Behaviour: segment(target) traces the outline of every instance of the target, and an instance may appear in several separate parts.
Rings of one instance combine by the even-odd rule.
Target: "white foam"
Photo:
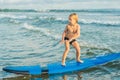
[[[0,14],[0,18],[4,18],[7,17],[7,18],[20,19],[27,18],[27,16],[23,15],[17,15],[5,14]]]
[[[95,20],[90,20],[84,19],[80,19],[79,22],[81,22],[85,24],[93,24],[91,23],[96,24],[111,25],[120,25],[120,22],[118,21],[107,21]]]
[[[25,29],[32,30],[40,30],[40,29],[34,26],[30,25],[26,23],[25,22],[23,26]]]
[[[27,23],[24,23],[23,26],[23,28],[28,29],[26,30],[38,31],[42,33],[42,35],[50,37],[54,39],[59,39],[59,35],[52,33],[52,31],[48,30],[50,29],[44,28],[39,27],[39,28],[35,26],[31,25]]]

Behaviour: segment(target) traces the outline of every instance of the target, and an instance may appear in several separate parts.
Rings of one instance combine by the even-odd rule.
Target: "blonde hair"
[[[75,22],[78,23],[78,15],[75,13],[73,13],[68,16],[72,18],[77,21]]]

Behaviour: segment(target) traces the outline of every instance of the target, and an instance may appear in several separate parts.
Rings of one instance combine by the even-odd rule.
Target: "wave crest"
[[[94,24],[99,25],[112,26],[120,26],[120,22],[107,21],[103,21],[95,20],[89,20],[81,19],[79,22],[82,24]]]
[[[30,25],[26,23],[24,23],[23,26],[25,29],[31,30],[35,30],[39,31],[41,29],[34,26]]]
[[[47,9],[43,10],[35,9],[0,9],[0,12],[83,12],[96,13],[120,13],[120,9],[75,9],[77,10],[73,9]]]
[[[14,23],[20,23],[21,21],[21,23],[26,20],[26,21],[30,21],[35,24],[41,23],[39,24],[46,23],[56,23],[57,22],[58,23],[67,24],[68,20],[60,17],[46,16],[36,16],[38,17],[34,16],[20,15],[5,14],[0,14],[0,21],[4,22],[2,21],[4,20],[11,23],[11,21]],[[80,18],[79,23],[82,24],[88,25],[89,24],[101,26],[118,26],[119,28],[120,24],[120,21],[115,21],[107,20],[109,21],[105,20],[105,21],[94,19],[89,19],[91,20],[85,19],[81,19]]]
[[[31,25],[27,23],[24,23],[23,26],[23,28],[29,30],[33,31],[37,31],[41,33],[42,36],[51,37],[49,38],[55,39],[53,40],[59,39],[58,35],[51,33],[51,31],[50,30],[46,28],[42,28]]]

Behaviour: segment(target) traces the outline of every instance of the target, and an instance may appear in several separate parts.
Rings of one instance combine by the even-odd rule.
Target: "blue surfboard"
[[[43,73],[52,74],[62,73],[74,71],[78,71],[93,67],[98,65],[102,64],[115,60],[120,59],[120,53],[111,53],[104,55],[91,58],[87,58],[83,59],[84,61],[84,63],[80,63],[75,61],[75,60],[67,62],[66,65],[67,66],[63,66],[62,67],[61,62],[51,63],[46,66],[46,68],[41,67],[40,65],[28,66],[8,66],[3,68],[3,70],[8,72],[15,73],[24,74],[39,75]]]

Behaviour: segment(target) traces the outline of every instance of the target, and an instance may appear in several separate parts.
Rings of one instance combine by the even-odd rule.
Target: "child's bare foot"
[[[81,63],[85,63],[84,62],[83,60],[77,60],[77,62]]]
[[[65,67],[67,65],[65,63],[61,63],[61,65]]]

